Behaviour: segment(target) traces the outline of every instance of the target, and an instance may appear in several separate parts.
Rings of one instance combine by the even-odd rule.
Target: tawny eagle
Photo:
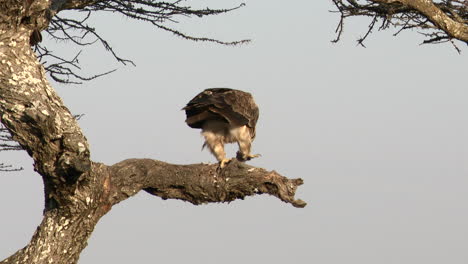
[[[259,110],[251,94],[243,91],[226,88],[211,88],[203,91],[194,97],[183,109],[186,113],[186,123],[193,128],[201,128],[205,140],[203,147],[207,146],[211,152],[219,162],[222,169],[230,160],[225,157],[224,144],[237,142],[239,147],[237,154],[237,159],[241,161],[246,161],[261,155],[251,155],[251,145],[256,135],[255,128],[259,115]]]

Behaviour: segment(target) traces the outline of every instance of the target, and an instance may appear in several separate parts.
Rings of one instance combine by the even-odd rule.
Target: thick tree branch
[[[276,172],[253,167],[235,160],[231,161],[227,167],[220,170],[218,164],[208,165],[204,164],[182,165],[175,165],[148,159],[129,159],[111,166],[112,176],[112,205],[143,189],[147,192],[165,199],[180,199],[196,205],[205,203],[220,202],[228,202],[257,194],[268,193],[296,207],[303,207],[307,204],[301,200],[295,200],[294,195],[298,186],[302,184],[302,179],[287,179]]]
[[[55,0],[51,1],[54,2],[58,11],[69,9],[82,9],[86,7],[94,4],[103,0]]]
[[[439,7],[434,4],[432,0],[371,0],[379,3],[400,3],[415,10],[431,21],[436,27],[442,30],[449,36],[458,39],[467,43],[468,45],[468,21],[460,22],[452,18],[448,15]],[[468,3],[465,3],[464,9],[467,13]],[[462,18],[459,15],[458,18]]]

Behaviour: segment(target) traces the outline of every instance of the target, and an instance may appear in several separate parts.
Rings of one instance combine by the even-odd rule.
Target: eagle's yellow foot
[[[227,159],[226,158],[222,159],[219,163],[220,168],[224,168],[227,164],[228,163],[232,160],[231,159]]]

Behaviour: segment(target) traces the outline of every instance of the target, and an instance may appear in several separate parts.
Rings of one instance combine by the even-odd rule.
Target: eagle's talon
[[[225,167],[231,160],[232,159],[223,159],[219,162],[219,166],[221,169]]]

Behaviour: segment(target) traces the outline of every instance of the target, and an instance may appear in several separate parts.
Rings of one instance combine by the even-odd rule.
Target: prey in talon
[[[259,110],[251,94],[243,91],[227,88],[211,88],[203,91],[193,98],[183,109],[186,113],[186,122],[190,127],[203,129],[201,133],[205,140],[203,147],[207,147],[217,160],[222,169],[229,163],[231,159],[227,158],[224,148],[225,143],[237,143],[239,147],[236,157],[239,161],[246,161],[261,156],[260,154],[251,154],[251,149],[252,143],[255,137],[255,128],[259,115]]]
[[[236,154],[236,158],[240,161],[246,161],[250,160],[254,158],[261,157],[261,154],[256,154],[254,155],[250,154],[246,155],[243,153],[239,151]]]

